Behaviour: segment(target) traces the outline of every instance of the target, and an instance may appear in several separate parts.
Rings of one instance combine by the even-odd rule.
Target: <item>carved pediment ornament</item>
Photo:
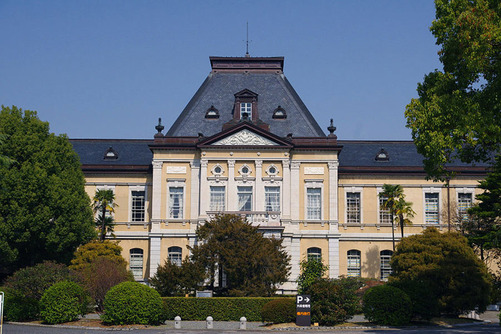
[[[278,144],[268,139],[258,135],[246,129],[229,136],[214,143],[213,145],[250,145],[269,146],[276,145]]]

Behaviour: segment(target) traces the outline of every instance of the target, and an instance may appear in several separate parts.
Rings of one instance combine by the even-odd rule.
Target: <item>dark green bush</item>
[[[395,287],[387,285],[383,285],[379,286],[376,286],[368,290],[363,297],[363,311],[366,319],[372,322],[382,325],[399,326],[408,324],[410,322],[412,315],[412,310],[411,301],[408,295],[401,290]]]
[[[40,306],[41,310],[40,315],[43,321],[50,324],[55,324],[77,320],[79,315],[85,314],[88,306],[88,297],[81,286],[73,282],[68,281],[64,281],[55,284],[46,290],[40,301]]]
[[[40,309],[39,302],[46,289],[53,285],[54,283],[70,279],[70,270],[64,265],[49,261],[45,261],[34,266],[21,269],[17,271],[5,280],[5,318],[10,321],[19,321],[34,320],[39,318]]]
[[[304,293],[311,296],[311,304],[312,322],[318,322],[320,325],[329,326],[344,322],[352,317],[361,311],[361,306],[360,299],[356,293],[363,285],[363,280],[359,278],[350,278],[330,279],[317,279]]]
[[[103,322],[109,324],[116,324],[120,325],[127,324],[148,324],[155,325],[164,321],[162,299],[156,290],[145,285],[135,282],[123,282],[110,289],[106,294],[104,302],[104,313],[102,317]]]
[[[265,304],[261,312],[262,317],[262,321],[268,323],[284,323],[295,322],[296,316],[296,306],[295,299],[286,298],[279,299],[273,300]]]
[[[211,316],[218,321],[238,321],[243,315],[249,321],[261,321],[261,311],[264,305],[270,301],[276,299],[285,299],[281,297],[215,297],[211,298],[177,297],[163,297],[165,315],[166,319],[173,320],[175,316],[179,316],[184,320],[205,320],[207,316]]]

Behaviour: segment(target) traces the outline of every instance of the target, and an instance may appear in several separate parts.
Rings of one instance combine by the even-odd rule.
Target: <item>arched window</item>
[[[361,275],[361,252],[358,250],[349,250],[347,253],[347,276],[350,277],[360,277]]]
[[[321,260],[322,256],[321,249],[317,247],[312,247],[307,249],[307,259],[310,260]]]
[[[393,253],[391,250],[384,250],[380,252],[380,279],[386,281],[392,272],[392,267],[391,269],[390,263],[391,257]]]
[[[143,250],[139,248],[134,248],[130,250],[130,269],[133,274],[135,280],[142,280],[143,278]]]
[[[181,266],[182,262],[182,251],[181,247],[173,246],[168,248],[168,258],[170,262],[179,266]]]

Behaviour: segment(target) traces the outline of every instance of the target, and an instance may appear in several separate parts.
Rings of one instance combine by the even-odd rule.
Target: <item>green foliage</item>
[[[234,296],[272,296],[278,285],[286,281],[290,271],[289,258],[282,245],[282,239],[266,238],[259,232],[258,228],[246,222],[238,215],[218,215],[216,218],[197,228],[197,236],[200,243],[191,249],[193,262],[206,269],[209,276],[209,286],[214,290],[215,275],[217,271],[222,276],[223,270],[226,275],[227,287],[223,289],[219,288],[218,292]]]
[[[157,290],[162,297],[169,296],[180,296],[192,293],[202,286],[205,276],[205,269],[196,263],[193,262],[188,259],[185,259],[180,267],[168,260],[165,261],[164,265],[158,267],[156,274],[150,280],[151,286]]]
[[[208,316],[212,316],[215,321],[238,321],[242,316],[246,317],[247,321],[262,321],[261,312],[264,305],[270,301],[276,299],[286,299],[286,297],[277,298],[263,297],[214,297],[210,298],[176,297],[163,297],[165,315],[166,319],[173,320],[175,316],[179,316],[184,320],[195,320],[204,321]]]
[[[446,164],[458,158],[465,162],[487,160],[492,151],[499,151],[501,142],[501,119],[498,114],[501,107],[501,64],[499,53],[501,42],[501,7],[498,0],[458,0],[454,1],[444,0],[436,0],[436,19],[432,22],[431,30],[441,48],[439,54],[443,67],[443,71],[436,70],[425,76],[423,83],[418,84],[418,99],[412,99],[406,109],[407,127],[412,130],[412,135],[418,151],[425,157],[424,164],[428,175],[435,179],[443,179],[446,174],[451,173],[446,168]]]
[[[329,267],[323,263],[321,259],[310,258],[305,260],[301,261],[300,265],[301,273],[298,279],[298,289],[300,294],[303,294],[305,290],[307,290],[316,279],[324,277],[328,271]]]
[[[263,306],[261,313],[262,321],[266,323],[286,323],[295,322],[296,318],[296,306],[295,299],[289,298],[283,298],[270,301]]]
[[[468,211],[471,217],[463,222],[462,226],[470,243],[480,249],[480,254],[483,261],[484,259],[484,250],[497,249],[501,248],[501,228],[499,221],[501,214],[501,156],[497,156],[486,179],[480,182],[479,188],[484,192],[476,196],[478,202],[472,207]]]
[[[400,185],[394,185],[384,184],[382,192],[378,196],[385,199],[383,203],[383,207],[391,212],[392,220],[394,216],[397,222],[400,227],[401,231],[401,237],[404,238],[404,225],[412,225],[412,221],[408,218],[414,217],[415,213],[411,207],[413,203],[405,201],[405,195],[403,191],[403,187]],[[395,244],[393,235],[393,245]]]
[[[311,296],[311,305],[312,321],[317,322],[323,326],[330,326],[344,322],[361,311],[360,300],[356,293],[363,285],[363,279],[347,277],[349,278],[331,279],[317,279],[304,293]]]
[[[162,300],[157,291],[145,285],[135,282],[123,282],[110,289],[105,296],[104,307],[105,312],[102,316],[103,323],[120,325],[129,324],[147,324],[156,325],[164,321],[162,309]]]
[[[412,315],[412,304],[408,295],[398,288],[388,285],[379,285],[368,290],[363,297],[363,311],[366,319],[370,321],[381,325],[400,326],[408,324],[410,322]]]
[[[5,282],[6,292],[5,314],[6,318],[12,321],[19,321],[37,319],[39,312],[39,302],[46,290],[55,283],[66,280],[70,278],[70,270],[64,265],[49,261],[45,261],[34,266],[21,269],[17,271],[11,276],[7,278]]]
[[[88,298],[82,287],[76,283],[69,281],[63,281],[55,284],[46,290],[40,301],[41,313],[40,311],[41,319],[45,322],[51,324],[57,324],[77,320],[79,315],[83,315],[86,313],[88,304]]]
[[[99,215],[96,219],[96,225],[100,230],[99,237],[100,241],[104,241],[108,232],[113,235],[114,227],[114,221],[113,216],[106,214],[110,214],[114,212],[114,208],[118,206],[115,202],[115,195],[113,190],[105,189],[107,190],[97,190],[93,198],[93,209],[94,213]]]
[[[53,260],[68,264],[72,254],[78,245],[89,240],[95,236],[89,198],[84,190],[85,179],[80,167],[79,159],[67,137],[63,135],[57,136],[49,132],[49,124],[39,120],[36,113],[32,111],[23,111],[15,107],[10,108],[2,106],[0,114],[0,131],[5,137],[4,143],[0,147],[0,155],[7,156],[16,161],[9,165],[0,165],[0,266],[10,274],[20,268],[36,264],[45,260]]]
[[[122,264],[126,266],[126,260],[121,256],[122,248],[118,244],[118,242],[114,242],[106,240],[102,242],[94,240],[90,242],[79,247],[74,253],[74,257],[71,261],[70,269],[78,271],[90,266],[93,261],[98,257],[105,257],[109,258],[117,263]]]
[[[76,271],[76,275],[86,291],[94,301],[98,312],[102,312],[104,309],[104,298],[109,289],[118,284],[125,281],[134,281],[132,273],[126,269],[126,264],[122,261],[118,261],[114,258],[103,256],[99,256],[92,260],[90,265]]]
[[[408,294],[412,301],[414,312],[418,315],[426,318],[440,313],[458,315],[478,307],[480,313],[484,311],[489,302],[490,286],[490,278],[485,265],[481,262],[468,244],[466,238],[457,233],[440,233],[436,228],[428,228],[421,234],[403,238],[391,260],[393,272],[389,282]]]

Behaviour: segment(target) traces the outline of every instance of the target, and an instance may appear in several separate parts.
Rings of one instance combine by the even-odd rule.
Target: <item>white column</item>
[[[291,164],[291,192],[290,190],[291,198],[291,219],[296,221],[299,220],[299,211],[300,199],[299,195],[300,191],[300,183],[299,185],[300,177],[300,162],[292,161]]]
[[[264,211],[265,207],[264,190],[262,178],[262,165],[263,161],[261,160],[256,160],[255,163],[256,169],[255,192],[255,211]]]
[[[191,206],[190,213],[190,219],[193,221],[198,219],[200,213],[199,208],[199,202],[200,204],[199,198],[200,190],[199,186],[200,170],[200,160],[194,160],[190,163],[191,167],[191,176],[190,195],[191,199],[190,208]]]
[[[209,210],[210,200],[210,191],[207,178],[207,173],[208,159],[201,159],[200,164],[201,168],[200,169],[200,195],[201,193],[200,200],[200,217],[207,218],[207,213],[205,213]]]
[[[282,163],[283,176],[282,187],[282,204],[283,202],[281,217],[282,219],[289,220],[291,219],[291,181],[290,164],[290,160],[283,160]]]
[[[230,211],[236,211],[237,209],[237,202],[236,195],[237,193],[235,179],[235,160],[229,160],[227,161],[228,165],[228,186],[226,199],[227,203],[227,210]]]
[[[329,219],[332,223],[332,221],[338,221],[338,171],[339,161],[333,161],[328,163],[329,177]]]
[[[329,278],[338,278],[339,276],[339,238],[337,238],[329,237],[328,242],[329,267]]]
[[[158,267],[161,262],[160,254],[161,252],[161,237],[151,237],[150,240],[150,277],[153,277],[156,273]]]
[[[300,274],[300,263],[301,259],[300,254],[300,237],[293,236],[291,240],[291,249],[290,253],[291,259],[291,266],[290,279],[294,281],[296,281]]]
[[[162,200],[161,196],[162,182],[162,173],[163,161],[152,161],[153,169],[152,199],[152,230],[160,228],[161,214],[161,206]]]

